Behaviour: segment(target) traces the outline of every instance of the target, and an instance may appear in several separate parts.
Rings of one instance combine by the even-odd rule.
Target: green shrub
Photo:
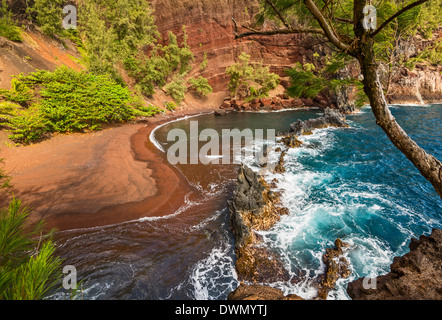
[[[227,68],[226,72],[230,77],[228,88],[231,91],[232,95],[236,95],[239,87],[246,86],[250,92],[251,82],[254,82],[261,86],[259,89],[259,95],[268,96],[268,93],[279,85],[279,77],[277,74],[271,73],[268,67],[265,67],[261,64],[251,64],[250,61],[251,56],[243,52],[239,57],[239,62]],[[258,89],[253,88],[257,91]]]
[[[59,132],[63,133],[87,130],[91,131],[101,129],[102,124],[113,122],[122,122],[132,119],[135,114],[133,106],[134,99],[129,90],[117,83],[108,76],[102,75],[96,75],[82,71],[75,71],[64,66],[52,72],[46,71],[37,71],[26,76],[22,75],[18,76],[16,81],[21,85],[35,90],[39,89],[38,94],[40,98],[28,109],[22,110],[17,116],[10,120],[12,134],[11,138],[17,141],[27,143],[34,142],[42,138],[45,133],[52,132]]]
[[[2,0],[1,4],[0,13],[0,36],[4,37],[12,41],[19,42],[23,41],[22,40],[22,36],[21,38],[20,30],[15,24],[12,13],[9,9],[8,5],[6,1],[7,0]]]
[[[17,103],[23,106],[26,106],[32,101],[34,93],[32,89],[25,85],[21,82],[14,78],[11,82],[11,90],[0,89],[0,97],[8,101]]]
[[[191,89],[194,90],[203,96],[206,96],[212,93],[213,92],[213,88],[209,85],[209,83],[207,79],[201,76],[198,78],[193,78],[189,79],[189,82],[191,86]]]
[[[169,102],[165,103],[165,108],[170,111],[174,111],[177,107],[177,104],[174,102]]]
[[[171,96],[177,103],[179,106],[185,97],[185,93],[187,92],[186,80],[185,82],[183,75],[178,75],[174,77],[173,81],[167,84],[164,88],[167,94]]]
[[[42,32],[50,36],[62,33],[64,29],[62,28],[63,10],[64,0],[34,0],[34,4],[30,9],[32,15],[34,16],[37,23],[40,27]]]
[[[169,31],[169,41],[167,45],[157,44],[151,51],[149,56],[130,56],[125,59],[125,68],[129,71],[129,75],[135,79],[137,84],[141,87],[141,92],[147,96],[152,96],[155,92],[155,87],[164,87],[167,83],[169,78],[174,75],[183,75],[189,71],[194,60],[193,54],[187,44],[187,34],[184,27],[184,38],[181,45],[178,43],[176,35]]]
[[[40,110],[38,106],[36,107],[32,107],[17,114],[17,116],[13,117],[9,120],[9,126],[11,129],[12,135],[9,136],[9,138],[15,141],[20,142],[27,144],[40,140],[49,130],[47,126],[47,121],[42,115]]]
[[[134,111],[134,115],[137,116],[148,117],[152,117],[163,112],[164,110],[156,106],[152,105],[147,105],[149,106],[141,106],[135,109]]]

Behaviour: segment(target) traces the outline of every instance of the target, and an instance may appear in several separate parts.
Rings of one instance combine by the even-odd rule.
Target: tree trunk
[[[442,199],[442,163],[433,156],[426,152],[413,141],[395,120],[388,107],[379,78],[378,68],[373,49],[373,38],[369,37],[363,37],[359,44],[357,57],[359,61],[364,78],[363,82],[364,86],[364,90],[369,99],[372,110],[377,120],[377,124],[381,127],[388,137],[393,143],[418,169],[425,178],[430,181],[438,194]]]

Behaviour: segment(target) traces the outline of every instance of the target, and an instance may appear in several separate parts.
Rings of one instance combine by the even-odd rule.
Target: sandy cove
[[[180,171],[167,163],[164,155],[149,141],[149,135],[154,128],[161,124],[189,114],[182,112],[174,114],[171,118],[159,117],[149,119],[149,124],[126,124],[101,131],[85,134],[57,135],[50,139],[34,145],[11,148],[2,146],[0,157],[5,159],[4,169],[12,177],[13,195],[32,208],[31,224],[43,218],[48,228],[55,228],[59,231],[116,224],[145,217],[159,217],[171,214],[180,208],[185,203],[185,196],[191,192],[192,188]],[[4,206],[11,197],[3,192],[0,196],[0,207]],[[206,113],[211,111],[210,110],[195,111],[191,114]]]

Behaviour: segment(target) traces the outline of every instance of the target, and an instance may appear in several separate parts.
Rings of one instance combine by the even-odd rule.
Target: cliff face
[[[185,25],[189,36],[188,43],[196,57],[194,65],[199,65],[203,60],[205,52],[208,59],[208,66],[202,75],[208,79],[215,91],[225,91],[228,79],[225,73],[225,69],[236,62],[235,60],[243,50],[252,56],[253,61],[263,61],[265,65],[270,65],[272,71],[285,76],[283,70],[291,67],[295,61],[301,61],[313,55],[313,51],[297,47],[278,47],[273,44],[289,43],[294,44],[302,42],[303,36],[289,36],[235,40],[234,35],[235,28],[232,18],[236,20],[239,25],[244,24],[249,25],[259,9],[258,1],[254,0],[154,0],[150,3],[155,10],[156,23],[161,34],[166,35],[170,31],[182,36],[182,26]]]
[[[442,65],[431,65],[427,63],[417,63],[413,71],[404,67],[400,68],[395,76],[392,80],[391,96],[388,96],[389,103],[421,104],[441,102],[442,98]],[[398,54],[408,58],[416,57],[418,53],[429,47],[433,46],[436,41],[441,41],[442,37],[442,28],[439,28],[433,35],[433,40],[428,40],[417,36],[409,43],[400,45]]]
[[[426,66],[418,65],[415,70],[411,71],[407,69],[403,69],[400,75],[395,80],[392,87],[393,94],[389,98],[389,103],[406,104],[424,104],[441,102],[442,98],[442,66]]]
[[[232,18],[236,20],[238,25],[251,25],[253,18],[260,8],[257,0],[152,0],[151,4],[155,11],[156,20],[159,31],[165,36],[170,31],[182,36],[182,26],[186,25],[189,37],[188,42],[196,57],[195,65],[199,65],[203,61],[204,53],[207,53],[208,65],[203,74],[209,81],[215,92],[226,91],[228,79],[225,73],[226,68],[234,63],[239,54],[244,51],[252,56],[252,61],[262,61],[271,67],[271,71],[285,77],[284,70],[292,67],[295,62],[307,63],[313,61],[313,54],[317,52],[322,55],[327,50],[325,46],[312,46],[314,41],[306,35],[286,35],[267,37],[259,37],[235,40],[234,35],[235,28]],[[405,69],[395,78],[392,87],[393,94],[389,97],[389,103],[407,103],[420,104],[441,101],[442,93],[442,82],[441,67],[426,67],[422,68],[418,66],[415,71],[411,72]],[[323,106],[329,106],[333,103],[345,108],[349,105],[348,98],[353,98],[346,93],[333,97],[321,97],[316,101]],[[422,45],[420,41],[413,46],[405,48],[407,55],[413,56]],[[286,78],[281,83],[287,85]]]

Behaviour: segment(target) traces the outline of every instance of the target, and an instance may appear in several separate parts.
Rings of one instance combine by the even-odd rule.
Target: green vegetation
[[[438,40],[432,45],[428,47],[424,50],[420,52],[417,56],[410,59],[405,63],[406,67],[410,69],[410,70],[414,70],[414,69],[418,63],[428,63],[435,66],[440,65],[442,64],[442,40]]]
[[[86,52],[86,65],[91,72],[98,74],[108,74],[116,81],[123,84],[120,68],[124,68],[135,81],[137,91],[146,96],[152,96],[158,88],[163,88],[176,102],[181,103],[187,90],[185,86],[185,76],[192,68],[194,56],[187,43],[188,37],[185,26],[183,26],[183,38],[180,44],[175,33],[169,32],[168,37],[168,43],[164,45],[158,42],[159,35],[154,21],[153,12],[147,0],[138,0],[134,1],[124,0],[92,0],[81,2],[80,10],[80,32]]]
[[[0,300],[34,300],[41,299],[59,284],[62,276],[61,270],[61,260],[54,255],[55,249],[55,245],[51,238],[48,234],[43,235],[43,224],[39,223],[30,230],[26,226],[26,222],[29,217],[30,212],[28,208],[23,206],[22,202],[14,198],[10,203],[8,207],[0,210]]]
[[[7,207],[0,209],[0,300],[31,300],[42,299],[52,290],[61,283],[61,260],[54,254],[56,246],[51,237],[51,233],[47,234],[43,232],[43,224],[41,221],[31,228],[26,224],[30,214],[30,210],[22,205],[21,201],[13,198]],[[0,191],[10,187],[10,179],[0,166]],[[1,165],[4,159],[0,159]]]
[[[164,103],[166,104],[164,105],[166,109],[170,111],[174,111],[177,107],[177,104],[174,102],[166,102],[168,103]]]
[[[6,0],[2,0],[0,10],[0,36],[4,37],[12,41],[19,42],[23,41],[21,37],[20,30],[16,25],[14,21],[12,12],[10,11]]]
[[[27,102],[31,107],[18,109],[9,106],[7,110],[14,116],[9,119],[8,125],[12,133],[11,138],[18,142],[27,143],[38,141],[47,133],[56,132],[66,133],[98,130],[103,124],[123,122],[131,119],[135,116],[151,116],[159,111],[154,108],[137,105],[135,99],[127,88],[120,85],[107,76],[72,70],[66,67],[61,67],[53,72],[45,71],[37,71],[26,76],[18,75],[14,82],[26,92]],[[14,96],[13,92],[9,94],[3,94],[3,98]],[[28,96],[29,92],[32,92],[32,97]]]
[[[204,55],[203,60],[200,65],[200,70],[201,72],[205,71],[208,65],[208,61],[207,52],[204,52]]]
[[[268,96],[269,92],[277,87],[279,83],[279,75],[269,72],[269,67],[265,67],[259,63],[254,64],[250,63],[250,55],[242,52],[239,58],[239,62],[227,68],[226,72],[230,77],[228,88],[231,92],[233,96],[237,95],[239,90],[245,87],[248,92],[247,98],[254,98]]]
[[[17,103],[23,106],[27,106],[29,102],[33,99],[33,91],[27,86],[15,78],[11,80],[11,90],[0,89],[0,97],[1,97],[8,101]]]
[[[36,23],[40,26],[42,32],[48,35],[53,37],[57,34],[61,34],[63,31],[62,25],[63,11],[64,0],[34,0],[34,4],[28,10],[31,16],[35,18]]]
[[[312,63],[307,63],[303,65],[300,62],[296,63],[294,67],[286,72],[291,80],[291,85],[287,90],[287,92],[290,96],[300,98],[314,98],[322,92],[335,93],[342,88],[352,86],[358,89],[356,94],[358,99],[355,102],[356,106],[361,107],[366,101],[366,97],[362,89],[362,83],[358,80],[353,78],[341,79],[332,76],[346,65],[348,59],[341,53],[336,53],[326,63],[325,67],[319,69]],[[315,58],[319,58],[319,56],[315,56]]]
[[[159,44],[159,35],[154,21],[153,12],[147,0],[82,0],[78,2],[79,30],[63,30],[61,24],[63,1],[37,0],[27,9],[28,14],[40,27],[43,32],[58,39],[69,38],[77,45],[84,58],[84,63],[88,71],[78,72],[65,67],[60,68],[53,72],[38,71],[26,76],[22,75],[16,76],[11,83],[11,90],[0,90],[0,125],[7,128],[12,134],[10,138],[19,143],[32,143],[40,140],[55,132],[64,133],[99,130],[104,124],[128,121],[134,117],[151,117],[166,110],[174,110],[177,104],[166,105],[164,109],[146,103],[143,96],[152,96],[157,89],[164,89],[179,105],[183,100],[190,82],[193,89],[204,97],[212,91],[207,80],[201,77],[187,81],[186,76],[193,66],[194,56],[187,43],[188,37],[185,26],[180,43],[175,33],[169,32],[167,44]],[[123,68],[135,81],[134,92],[130,92],[122,78]],[[6,0],[2,0],[2,16],[9,18],[8,25],[12,23],[12,15],[7,8]]]
[[[202,96],[206,97],[207,96],[213,92],[213,88],[209,85],[209,83],[207,79],[201,76],[197,78],[192,78],[188,81],[191,86],[190,89],[195,91]]]
[[[191,68],[194,60],[193,54],[187,44],[187,35],[183,27],[184,35],[183,43],[179,44],[176,35],[169,31],[169,40],[167,45],[157,44],[151,51],[149,56],[136,56],[128,57],[125,62],[126,69],[129,71],[129,75],[135,79],[140,87],[143,94],[149,96],[155,94],[155,86],[164,87],[168,82],[171,77],[176,80],[177,84],[172,84],[172,88],[165,91],[177,92],[177,87],[182,81],[182,79]]]
[[[86,63],[89,70],[94,73],[102,75],[105,74],[111,75],[116,81],[122,82],[117,66],[124,63],[126,59],[135,56],[139,50],[146,46],[154,44],[159,35],[154,22],[154,18],[148,0],[92,0],[84,1],[80,2],[79,11],[79,30],[86,52]]]
[[[185,93],[187,92],[187,87],[186,82],[183,75],[178,74],[174,77],[172,81],[165,86],[164,89],[168,95],[170,95],[178,104],[179,105],[183,101],[185,97]]]

